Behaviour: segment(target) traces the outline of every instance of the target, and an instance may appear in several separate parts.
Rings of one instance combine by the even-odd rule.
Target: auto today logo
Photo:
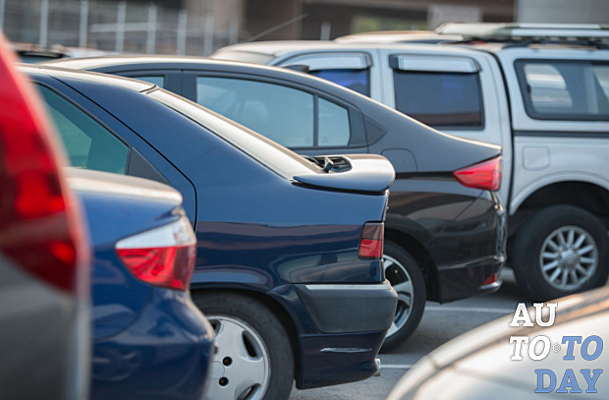
[[[525,356],[536,362],[540,362],[546,359],[551,352],[563,355],[562,359],[566,368],[563,374],[550,368],[536,368],[534,372],[536,376],[536,384],[535,393],[548,393],[555,392],[559,394],[564,393],[597,393],[596,385],[604,369],[594,368],[594,361],[601,356],[603,349],[603,339],[595,334],[585,337],[573,335],[563,335],[561,342],[552,342],[547,335],[537,335],[531,338],[527,336],[510,336],[510,342],[514,350],[511,361],[522,361]],[[535,323],[532,320],[524,303],[520,303],[509,326],[518,328],[523,327],[534,327],[536,322],[539,327],[553,327],[558,303],[547,303],[548,315],[547,320],[543,321],[542,312],[544,308],[544,303],[535,303]],[[578,357],[590,363],[592,367],[575,370],[569,367],[568,363],[575,361]]]

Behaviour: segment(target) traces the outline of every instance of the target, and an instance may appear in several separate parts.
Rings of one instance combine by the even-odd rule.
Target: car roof
[[[247,74],[279,79],[309,87],[322,91],[352,103],[358,104],[362,101],[376,103],[376,101],[332,82],[310,75],[284,68],[255,64],[211,59],[199,57],[159,56],[107,56],[82,59],[65,59],[39,64],[48,68],[56,66],[61,67],[61,71],[70,71],[66,68],[91,69],[99,70],[120,66],[141,65],[156,69],[185,69],[189,68],[196,69],[197,64],[201,69],[242,74]]]
[[[98,83],[104,85],[110,85],[141,92],[148,90],[154,87],[155,85],[145,82],[127,78],[77,70],[53,67],[46,64],[18,64],[18,70],[23,73],[30,75],[52,76],[56,78],[60,78],[82,80]]]
[[[258,42],[239,44],[226,47],[221,49],[212,56],[216,56],[220,57],[222,52],[246,52],[266,55],[275,58],[293,53],[298,53],[308,51],[329,51],[333,50],[348,51],[402,50],[423,51],[428,51],[434,53],[444,53],[449,52],[460,53],[476,51],[470,47],[464,46],[430,44],[426,43],[388,43],[384,44],[372,43],[344,43],[325,41],[306,41],[284,41]]]
[[[407,43],[436,43],[458,41],[463,40],[463,37],[459,35],[443,35],[439,34],[434,31],[399,31],[379,31],[353,34],[335,38],[335,43],[350,44],[350,43],[357,44],[375,43],[378,44]]]
[[[200,65],[222,69],[226,71],[241,71],[258,72],[264,75],[282,74],[282,77],[291,76],[300,78],[306,76],[314,80],[318,80],[317,78],[287,69],[264,65],[222,60],[191,56],[127,55],[119,55],[117,56],[106,56],[72,59],[63,59],[46,62],[43,65],[63,68],[81,70],[97,70],[108,67],[136,65],[161,65],[165,68],[187,68]],[[318,81],[327,83],[329,81],[323,80]]]

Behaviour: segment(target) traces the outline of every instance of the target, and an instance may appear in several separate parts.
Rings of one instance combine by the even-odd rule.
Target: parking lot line
[[[384,369],[404,369],[404,370],[412,368],[413,365],[411,364],[382,364],[381,366],[381,370]]]
[[[430,311],[453,312],[469,312],[486,313],[509,314],[514,312],[514,310],[505,308],[498,309],[494,308],[460,307],[454,307],[432,306],[425,307],[425,311]]]

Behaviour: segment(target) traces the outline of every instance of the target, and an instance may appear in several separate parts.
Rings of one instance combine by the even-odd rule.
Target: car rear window
[[[484,128],[483,111],[483,103],[478,73],[466,74],[460,73],[404,71],[395,70],[394,74],[396,109],[405,114],[435,128],[444,129],[480,129]]]
[[[516,69],[527,114],[532,118],[543,120],[579,120],[604,121],[609,120],[609,64],[597,63],[589,61],[574,61],[522,60],[516,62]]]
[[[303,157],[265,137],[223,116],[175,94],[159,89],[148,93],[152,98],[178,112],[195,122],[206,128],[270,169],[287,179],[291,179],[295,176],[320,171],[320,168]]]

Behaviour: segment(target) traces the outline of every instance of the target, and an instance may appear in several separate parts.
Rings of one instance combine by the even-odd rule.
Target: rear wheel
[[[423,314],[426,298],[426,287],[422,272],[415,259],[404,249],[393,242],[385,241],[384,248],[384,263],[385,275],[398,294],[398,299],[395,317],[382,346],[381,352],[386,352],[394,349],[406,341],[412,334],[419,324]]]
[[[582,209],[571,206],[554,206],[540,211],[523,226],[514,241],[513,256],[513,267],[519,286],[529,298],[536,300],[548,300],[591,289],[605,284],[609,273],[609,241],[604,224],[592,214]]]
[[[285,400],[290,396],[294,374],[294,362],[292,348],[286,331],[281,323],[271,310],[259,301],[240,294],[213,292],[215,293],[193,293],[193,300],[205,315],[215,330],[218,349],[214,357],[209,385],[208,398],[212,400]]]

